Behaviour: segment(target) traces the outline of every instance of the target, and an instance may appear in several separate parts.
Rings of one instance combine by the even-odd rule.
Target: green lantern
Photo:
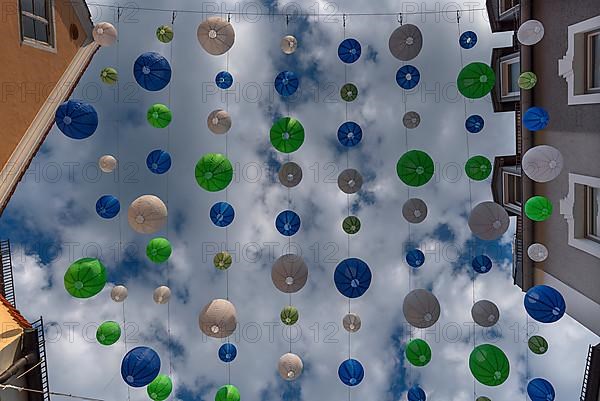
[[[292,306],[287,306],[285,307],[284,307],[280,314],[281,321],[286,325],[290,325],[289,326],[293,325],[298,321],[299,317],[299,314],[298,309]]]
[[[163,374],[159,374],[147,387],[147,392],[150,398],[155,401],[163,401],[167,399],[171,393],[173,387],[172,382],[169,376]]]
[[[233,176],[233,168],[230,161],[223,154],[213,153],[207,153],[197,162],[195,169],[195,176],[198,183],[202,188],[210,192],[215,192],[223,190],[231,183]]]
[[[462,69],[459,74],[457,80],[457,86],[460,93],[464,96],[471,99],[478,99],[488,94],[494,87],[496,80],[495,72],[487,64],[479,62],[475,62],[469,64]]]
[[[170,110],[166,105],[157,103],[151,106],[148,110],[147,115],[147,119],[150,124],[151,125],[156,128],[164,128],[168,126],[172,119],[172,114]]]
[[[492,400],[488,397],[484,396],[480,396],[478,397],[477,397],[476,401],[490,401]]]
[[[431,360],[432,355],[430,347],[427,342],[421,339],[414,339],[407,343],[405,350],[405,353],[408,360],[412,365],[420,367],[427,365]]]
[[[424,185],[433,177],[434,171],[434,163],[430,156],[425,152],[418,150],[410,150],[403,155],[399,160],[396,167],[398,177],[407,185],[417,187]]]
[[[117,322],[113,321],[106,321],[100,325],[97,329],[96,334],[96,338],[99,343],[106,346],[109,346],[115,343],[119,340],[121,334],[121,330],[120,326]]]
[[[276,121],[273,125],[270,131],[270,140],[273,146],[279,151],[283,153],[290,153],[299,149],[304,141],[305,133],[302,124],[296,119],[289,117],[283,117]]]
[[[83,258],[74,262],[67,270],[64,277],[64,286],[68,293],[74,297],[79,298],[90,298],[102,291],[107,281],[107,274],[104,266],[97,258]]]
[[[100,77],[103,83],[111,85],[115,84],[118,80],[118,74],[116,69],[111,67],[107,67],[101,70]]]
[[[541,336],[536,335],[529,338],[528,342],[528,346],[531,351],[536,354],[541,355],[545,353],[548,349],[548,343],[546,339]]]
[[[347,102],[351,102],[355,100],[358,95],[358,91],[357,86],[351,83],[347,83],[341,87],[340,94],[342,99]]]
[[[216,254],[213,260],[214,267],[219,270],[225,270],[229,268],[231,266],[232,262],[232,256],[227,252],[223,251]]]
[[[147,245],[146,252],[147,257],[154,263],[162,263],[168,260],[172,252],[172,248],[170,242],[166,238],[160,237],[151,239]]]
[[[510,369],[509,364],[509,360],[501,349],[491,344],[483,344],[476,347],[471,353],[469,360],[469,366],[472,373],[476,380],[485,385],[490,386],[497,386],[505,382],[508,378]]]
[[[468,177],[473,180],[477,181],[481,181],[486,179],[490,175],[492,171],[492,166],[490,161],[484,156],[478,155],[470,158],[465,165],[465,171]]]
[[[225,385],[220,388],[217,392],[215,397],[215,401],[240,401],[240,397],[239,390],[235,386],[231,385]]]
[[[551,201],[547,198],[543,196],[532,196],[525,204],[525,213],[529,219],[540,222],[548,219],[552,215],[553,207]]]
[[[529,72],[524,72],[519,76],[518,81],[518,85],[521,89],[528,90],[532,89],[536,84],[537,82],[537,77],[535,73],[531,72],[527,71]]]
[[[164,43],[168,43],[172,40],[174,35],[172,27],[168,25],[162,25],[157,28],[156,33],[157,38],[160,42]]]
[[[348,216],[343,220],[342,225],[343,230],[348,234],[355,234],[359,231],[361,227],[361,223],[358,217],[356,216]]]

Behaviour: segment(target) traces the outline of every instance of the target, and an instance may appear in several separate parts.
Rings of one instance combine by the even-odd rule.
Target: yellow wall
[[[20,348],[20,340],[23,333],[22,327],[17,323],[4,305],[0,304],[0,372],[4,372],[7,368],[11,366]]]
[[[55,47],[54,51],[40,49],[21,42],[18,0],[0,0],[0,58],[1,62],[0,73],[0,144],[0,169],[4,167],[10,155],[58,80],[61,76],[86,38],[86,34],[69,0],[53,0],[54,7]],[[76,24],[79,36],[76,40],[72,40],[70,34],[70,24]]]

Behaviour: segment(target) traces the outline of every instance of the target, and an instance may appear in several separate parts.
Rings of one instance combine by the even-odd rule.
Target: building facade
[[[600,335],[600,236],[598,228],[600,224],[600,67],[600,3],[596,0],[580,0],[573,2],[554,0],[488,0],[487,5],[492,31],[511,31],[515,33],[512,46],[493,50],[491,64],[497,74],[497,84],[492,93],[494,110],[498,112],[515,111],[515,154],[497,157],[494,163],[492,190],[494,201],[504,206],[508,213],[516,219],[514,246],[513,274],[515,283],[525,291],[535,285],[546,284],[558,289],[565,298],[569,315],[596,334]],[[557,178],[545,183],[534,182],[523,173],[521,163],[523,155],[531,148],[540,145],[550,145],[561,152],[565,166]],[[600,376],[600,348],[591,347],[581,401],[599,400]],[[523,205],[531,197],[536,195],[546,196],[553,203],[553,214],[544,222],[535,222],[524,216]],[[533,46],[521,46],[515,37],[521,23],[531,19],[538,20],[544,25],[544,38]],[[532,106],[542,107],[549,113],[550,121],[547,127],[541,131],[531,132],[522,123],[522,114]],[[535,243],[543,244],[548,250],[548,257],[542,262],[535,262],[526,254],[529,246]],[[530,91],[518,88],[518,78],[521,72],[532,71],[537,75],[537,83]]]
[[[0,71],[0,97],[2,106],[0,110],[0,139],[2,143],[0,150],[0,214],[4,208],[15,188],[47,134],[54,121],[54,116],[57,106],[68,98],[91,60],[98,47],[92,36],[93,27],[85,0],[0,0],[0,52],[4,66]]]

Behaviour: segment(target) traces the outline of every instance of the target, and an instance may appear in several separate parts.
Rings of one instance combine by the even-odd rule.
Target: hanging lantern
[[[418,198],[411,198],[406,201],[403,205],[402,210],[403,217],[410,223],[416,224],[420,223],[424,221],[427,215],[427,206],[423,200]]]
[[[128,222],[131,228],[138,233],[149,234],[159,231],[167,222],[167,208],[160,198],[153,195],[142,195],[133,201],[129,207],[128,212]]]
[[[472,266],[474,270],[478,273],[483,274],[488,273],[491,269],[493,265],[492,261],[488,256],[484,255],[477,255],[472,261]]]
[[[149,153],[146,159],[146,164],[148,168],[152,173],[157,174],[164,174],[170,169],[171,165],[171,157],[169,153],[165,151],[160,149],[156,149]]]
[[[64,284],[65,288],[70,295],[76,298],[89,298],[94,296],[101,292],[107,281],[107,274],[106,269],[102,263],[97,258],[82,258],[71,264],[65,273],[64,278]]]
[[[460,35],[459,42],[460,46],[464,49],[470,49],[474,47],[476,45],[477,41],[477,36],[475,32],[471,31],[466,31]]]
[[[397,71],[396,76],[396,81],[398,85],[402,88],[406,90],[412,89],[416,87],[420,80],[420,74],[419,70],[415,67],[411,65],[404,65]]]
[[[543,183],[548,182],[558,177],[560,174],[564,165],[562,154],[558,149],[548,145],[538,145],[527,150],[522,159],[521,165],[524,173],[531,179],[536,182]]]
[[[146,248],[146,255],[152,262],[157,263],[162,263],[166,262],[169,258],[172,252],[172,247],[170,243],[166,238],[160,237],[156,237],[149,241]]]
[[[410,150],[403,154],[398,161],[396,168],[397,174],[401,181],[410,186],[417,187],[424,185],[433,177],[434,171],[434,163],[430,156],[425,152],[418,150]]]
[[[362,138],[362,130],[360,126],[356,123],[352,121],[347,121],[338,128],[337,135],[338,140],[343,146],[348,147],[353,147],[359,144]]]
[[[174,36],[174,33],[172,27],[168,25],[161,25],[157,28],[156,32],[156,36],[159,41],[163,43],[167,43],[171,42]]]
[[[338,48],[338,56],[342,62],[349,64],[356,62],[360,58],[361,54],[361,45],[356,39],[348,38],[343,40],[340,44]]]
[[[95,42],[104,47],[114,45],[112,44],[116,43],[118,34],[116,28],[111,24],[107,22],[100,22],[95,24],[93,28],[92,35]]]
[[[532,20],[528,20],[521,24],[517,32],[517,38],[520,43],[527,46],[535,45],[543,39],[545,30],[543,25],[540,21],[531,19]]]
[[[539,263],[544,261],[547,259],[549,252],[547,248],[543,244],[537,243],[533,243],[528,247],[527,252],[529,258],[533,261]]]
[[[225,343],[219,348],[218,355],[220,360],[224,362],[229,363],[236,359],[237,353],[237,349],[234,344],[230,343]]]
[[[215,78],[215,82],[217,86],[221,89],[227,89],[231,87],[233,83],[233,76],[227,71],[220,71],[216,76]]]
[[[507,231],[509,224],[509,216],[505,209],[500,205],[491,201],[484,201],[475,206],[472,210],[468,220],[469,228],[474,235],[480,239],[485,240],[495,240],[499,238]]]
[[[415,289],[408,294],[404,299],[403,304],[403,313],[408,323],[417,328],[427,328],[433,326],[439,319],[441,311],[439,301],[432,292],[424,289]]]
[[[349,313],[344,316],[342,323],[345,330],[351,333],[354,333],[360,330],[361,326],[361,320],[359,316],[357,314],[353,313]]]
[[[483,344],[478,346],[471,352],[469,360],[469,365],[471,372],[477,381],[487,386],[497,386],[505,382],[509,375],[510,368],[508,359],[501,349],[491,344]]]
[[[340,90],[340,94],[342,99],[347,102],[350,102],[355,101],[358,95],[358,90],[356,86],[352,83],[345,83]]]
[[[239,391],[235,386],[231,385],[225,385],[220,388],[217,392],[215,396],[215,401],[240,401],[240,395]]]
[[[200,187],[210,192],[217,192],[226,188],[231,182],[233,178],[233,168],[230,161],[223,154],[213,153],[207,153],[197,162],[195,169],[195,174],[196,180]]]
[[[95,108],[91,105],[78,100],[68,100],[60,105],[57,109],[55,115],[55,121],[57,126],[64,135],[70,138],[80,140],[90,137],[96,130],[98,126],[98,116]]]
[[[298,322],[299,317],[299,313],[298,309],[292,306],[285,306],[280,313],[280,317],[281,321],[284,325],[291,326]]]
[[[339,189],[343,192],[347,194],[353,194],[357,192],[361,189],[363,183],[363,179],[360,173],[355,169],[344,169],[339,175],[337,180]]]
[[[337,266],[334,273],[334,282],[339,292],[343,295],[349,298],[357,298],[363,295],[368,289],[371,283],[372,275],[369,266],[363,261],[357,258],[349,258],[340,262]]]
[[[540,107],[531,107],[523,114],[522,121],[523,119],[523,124],[528,130],[533,132],[537,131],[542,130],[547,127],[549,123],[550,117],[547,111]]]
[[[213,263],[216,269],[221,270],[225,270],[229,268],[231,266],[232,262],[232,256],[227,252],[224,251],[217,253],[213,259]]]
[[[281,96],[285,97],[293,95],[297,90],[299,86],[299,80],[295,73],[291,71],[281,71],[276,77],[274,82],[274,86],[276,90]]]
[[[479,133],[484,127],[484,118],[479,115],[472,115],[467,118],[465,122],[465,126],[466,130],[470,133]]]
[[[103,173],[108,173],[112,172],[116,169],[117,165],[117,160],[114,156],[110,155],[105,155],[99,158],[99,167]]]
[[[206,336],[217,338],[224,338],[230,336],[235,331],[237,324],[237,318],[235,306],[227,300],[221,299],[215,299],[204,306],[204,307],[200,313],[199,320],[200,329]]]
[[[534,221],[541,222],[547,220],[552,215],[553,207],[551,201],[547,198],[543,196],[533,196],[526,201],[524,208],[525,213],[528,218]]]
[[[460,93],[465,97],[471,99],[478,99],[490,93],[494,86],[496,81],[496,76],[492,68],[486,64],[479,62],[473,62],[464,67],[460,72],[457,79],[457,86]]]
[[[302,178],[302,171],[301,167],[297,164],[293,162],[285,162],[281,167],[278,173],[278,177],[281,184],[289,188],[297,186],[301,182]]]
[[[128,291],[126,287],[122,285],[118,285],[114,287],[113,287],[110,295],[112,300],[117,303],[124,302],[128,295]]]
[[[282,38],[280,45],[282,52],[286,54],[292,54],[296,51],[297,47],[297,40],[294,36],[290,35],[287,35]]]
[[[550,382],[542,378],[534,378],[528,383],[527,388],[527,393],[532,401],[554,401],[555,397],[555,390]]]
[[[421,121],[420,116],[417,112],[413,111],[409,111],[404,114],[403,119],[403,124],[406,128],[411,129],[413,129],[419,126],[420,122]]]
[[[405,350],[406,357],[411,364],[418,367],[422,367],[428,364],[431,360],[431,349],[427,342],[421,339],[413,339],[407,343]]]
[[[408,401],[426,401],[426,394],[424,390],[418,385],[413,385],[408,391],[407,397]]]
[[[285,210],[278,214],[275,221],[275,225],[280,234],[287,236],[291,236],[297,233],[300,228],[301,224],[301,220],[297,213],[291,210]]]
[[[299,149],[302,145],[304,141],[305,135],[304,129],[300,121],[290,117],[283,117],[276,121],[271,128],[270,133],[270,141],[274,148],[283,153],[291,153]]]
[[[161,364],[159,356],[153,349],[145,346],[141,346],[133,348],[124,357],[121,364],[121,374],[124,381],[131,387],[143,387],[151,383],[159,374]]]
[[[539,322],[544,323],[552,323],[557,321],[563,316],[566,311],[566,305],[563,296],[555,288],[545,285],[536,285],[528,290],[524,298],[524,305],[526,310],[530,317]]]
[[[235,33],[232,25],[224,19],[219,17],[209,17],[198,26],[197,33],[198,41],[205,51],[212,55],[221,55],[225,53],[233,46],[235,39]]]
[[[412,24],[404,24],[394,30],[390,36],[388,45],[391,53],[394,57],[402,61],[408,61],[413,59],[418,56],[422,48],[423,42],[422,34],[419,28]]]
[[[103,83],[110,85],[114,85],[118,80],[118,73],[116,69],[112,67],[106,67],[101,70],[100,77]]]
[[[301,375],[303,368],[303,363],[301,359],[298,355],[291,353],[287,353],[282,356],[279,360],[278,365],[278,370],[280,375],[284,380],[288,381],[292,381],[297,379]]]
[[[170,123],[172,119],[172,114],[170,110],[166,105],[157,103],[153,105],[148,109],[147,114],[147,120],[152,127],[159,128],[166,128]]]
[[[218,227],[226,227],[232,223],[235,217],[235,212],[233,208],[229,203],[225,202],[217,202],[210,208],[209,216],[213,224]]]
[[[339,366],[338,371],[338,375],[341,381],[346,385],[352,387],[357,385],[361,383],[364,378],[364,369],[362,365],[358,360],[354,359],[347,359]]]
[[[167,399],[171,393],[173,387],[172,382],[169,376],[165,375],[158,375],[147,387],[147,392],[149,397],[154,401],[163,401]]]
[[[408,251],[406,255],[406,261],[408,265],[414,268],[418,268],[424,264],[425,258],[423,252],[418,249],[413,249],[409,251]]]
[[[137,83],[143,88],[149,91],[158,91],[166,87],[170,82],[172,73],[170,64],[163,56],[155,52],[147,52],[140,55],[135,61],[134,66],[133,73]]]
[[[121,335],[121,329],[118,323],[113,321],[106,321],[100,325],[97,329],[96,334],[96,338],[99,343],[106,346],[110,346],[118,341]]]
[[[166,304],[169,302],[171,295],[171,290],[166,286],[159,286],[154,290],[153,297],[154,302],[158,304]]]
[[[342,225],[343,230],[348,234],[352,235],[358,233],[361,227],[361,223],[359,218],[356,216],[348,216],[343,220]]]
[[[285,293],[294,293],[300,291],[306,284],[308,276],[308,268],[302,257],[294,254],[287,254],[278,258],[272,266],[271,276],[274,286],[279,290]]]
[[[498,322],[500,315],[499,309],[493,302],[486,300],[479,300],[472,306],[471,313],[474,322],[480,326],[485,327],[490,327],[494,325]]]
[[[226,111],[221,109],[217,109],[210,113],[207,119],[207,123],[209,130],[215,134],[224,134],[230,130],[232,124],[230,114]]]
[[[111,219],[115,217],[119,213],[120,209],[120,203],[116,197],[112,195],[102,195],[97,201],[95,206],[97,214],[101,217],[105,219]]]

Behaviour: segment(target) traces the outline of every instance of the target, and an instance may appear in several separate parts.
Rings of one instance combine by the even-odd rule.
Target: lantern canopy
[[[153,297],[154,302],[158,304],[167,304],[170,300],[171,295],[171,291],[169,287],[165,286],[159,286],[154,290]]]
[[[235,212],[233,206],[226,202],[217,202],[210,208],[209,216],[213,224],[218,227],[226,227],[232,223],[235,217]]]
[[[271,276],[274,286],[279,290],[285,293],[294,293],[300,291],[306,284],[308,277],[308,267],[301,256],[292,254],[287,254],[278,258],[272,266]]]
[[[147,387],[147,393],[150,398],[154,401],[163,401],[167,399],[171,393],[173,388],[172,382],[169,376],[165,375],[158,375]]]
[[[132,349],[124,356],[121,365],[121,374],[124,381],[131,387],[143,387],[151,383],[159,374],[161,364],[159,356],[153,349],[145,346],[140,346]]]
[[[99,160],[99,166],[102,172],[107,173],[113,172],[116,169],[117,165],[117,160],[114,156],[110,155],[103,155]]]
[[[528,382],[527,389],[527,393],[531,400],[532,401],[554,401],[555,397],[555,391],[551,383],[545,379],[541,378],[535,378]]]
[[[479,62],[473,62],[464,67],[460,72],[457,79],[457,86],[460,93],[467,98],[472,99],[476,99],[486,96],[493,88],[496,81],[496,76],[492,68],[486,64]]]
[[[217,338],[224,338],[230,336],[235,331],[237,324],[237,316],[235,306],[227,300],[221,299],[215,299],[204,306],[204,307],[200,313],[199,320],[200,329],[206,336]]]
[[[118,341],[121,335],[121,329],[118,323],[113,321],[106,321],[101,324],[97,329],[96,334],[96,338],[99,343],[106,346],[110,346]]]
[[[274,148],[283,153],[291,153],[299,149],[303,145],[305,134],[304,129],[300,121],[290,117],[282,117],[273,124],[270,131],[270,141]]]
[[[79,140],[87,138],[95,132],[98,126],[98,116],[94,106],[79,100],[68,100],[60,105],[57,109],[55,115],[55,121],[57,126],[64,135],[70,138]]]
[[[97,201],[95,206],[97,214],[101,217],[105,219],[110,219],[116,217],[120,210],[120,202],[115,196],[111,195],[102,195]]]
[[[171,157],[169,153],[165,151],[160,149],[156,149],[149,153],[146,159],[146,164],[148,168],[152,173],[157,174],[164,174],[170,169],[171,165]]]
[[[407,343],[405,350],[406,357],[411,364],[418,367],[422,367],[428,364],[431,360],[432,355],[431,353],[431,349],[427,342],[421,339],[413,339]]]
[[[342,62],[347,63],[353,63],[357,61],[361,55],[361,45],[356,39],[348,38],[343,40],[340,44],[338,48],[338,56]]]
[[[476,380],[487,386],[497,386],[505,382],[509,375],[510,369],[509,360],[501,349],[494,345],[490,344],[483,344],[478,346],[471,352],[469,360],[469,367]]]
[[[439,319],[441,311],[439,301],[432,292],[424,289],[415,289],[408,294],[404,299],[403,304],[403,313],[408,323],[417,328],[427,328],[433,326]]]
[[[548,145],[538,145],[527,150],[522,159],[521,165],[524,173],[531,179],[536,182],[543,183],[548,182],[558,177],[562,170],[564,163],[561,152],[557,149]]]
[[[302,169],[297,163],[293,162],[285,162],[281,167],[278,173],[278,177],[281,184],[289,188],[297,186],[301,182],[302,178]]]
[[[396,167],[397,174],[401,181],[410,186],[417,187],[424,185],[433,177],[434,171],[434,163],[430,156],[426,153],[420,150],[410,150],[403,154],[398,161]]]
[[[128,222],[131,228],[138,233],[149,234],[159,231],[167,223],[167,208],[160,198],[154,195],[142,195],[133,201],[130,205],[128,211]]]
[[[89,298],[94,296],[101,292],[107,281],[107,274],[106,269],[102,263],[97,258],[82,258],[71,264],[65,273],[64,278],[64,284],[65,288],[70,295],[76,298]]]
[[[471,311],[471,315],[474,322],[480,326],[485,327],[490,327],[494,325],[498,322],[500,314],[498,307],[492,302],[488,300],[480,300],[475,303],[472,307]]]
[[[347,359],[339,366],[338,371],[338,375],[341,381],[346,385],[352,387],[357,385],[361,383],[364,378],[364,369],[362,365],[358,360],[354,359]]]
[[[411,129],[413,129],[419,126],[421,120],[420,116],[417,112],[413,111],[409,111],[404,114],[403,119],[403,124],[406,128]]]
[[[237,353],[237,349],[234,344],[230,343],[225,343],[219,348],[218,355],[220,360],[227,363],[231,362],[236,359]]]
[[[462,48],[465,49],[470,49],[474,47],[476,45],[477,41],[477,36],[475,32],[471,31],[466,31],[461,34],[461,35],[459,39],[459,43]]]
[[[544,109],[540,107],[530,107],[523,115],[522,120],[525,127],[530,131],[536,131],[543,130],[549,124],[550,118],[548,112]]]
[[[423,222],[427,216],[427,206],[425,202],[421,199],[417,198],[411,198],[406,201],[403,205],[402,210],[402,214],[405,219],[410,223],[417,224]]]
[[[288,381],[292,381],[297,379],[301,375],[303,368],[303,363],[301,359],[298,355],[291,353],[287,353],[282,356],[279,360],[278,365],[278,370],[280,375],[284,380]]]
[[[113,287],[110,295],[112,300],[119,303],[124,302],[128,295],[128,291],[126,287],[122,285],[118,285],[114,287]]]
[[[472,259],[472,266],[474,270],[478,273],[483,274],[488,273],[491,269],[493,265],[492,261],[488,256],[484,255],[479,255]]]
[[[339,292],[343,295],[349,298],[357,298],[363,295],[368,289],[370,285],[372,276],[369,266],[363,261],[357,258],[349,258],[340,262],[337,266],[334,273],[334,282]]]
[[[402,61],[408,61],[417,57],[421,50],[423,45],[423,39],[421,31],[416,25],[410,24],[404,24],[394,30],[390,36],[388,43],[389,49],[392,55],[396,58]]]
[[[359,331],[362,325],[360,317],[355,313],[349,313],[344,316],[344,317],[342,321],[344,329],[349,332],[352,333]]]
[[[174,33],[172,27],[168,25],[160,25],[156,30],[156,36],[159,41],[163,43],[167,43],[171,42],[174,36]]]
[[[524,298],[524,305],[526,310],[530,317],[539,322],[544,323],[552,323],[557,321],[563,316],[566,311],[566,305],[563,296],[555,288],[545,285],[536,285],[528,290]]]
[[[528,247],[527,251],[528,257],[533,261],[539,263],[545,261],[549,254],[547,247],[542,244],[538,243],[533,243]]]
[[[530,19],[521,24],[517,32],[517,38],[520,43],[527,46],[535,45],[543,39],[545,30],[543,25],[539,20]]]
[[[231,163],[224,155],[217,153],[206,153],[197,163],[195,169],[195,175],[198,185],[209,192],[217,192],[226,188],[231,182],[233,178],[233,168]]]
[[[207,53],[214,55],[221,55],[225,53],[233,46],[235,39],[235,32],[232,25],[225,19],[218,17],[209,17],[198,26],[197,33],[197,38],[200,44]]]
[[[343,192],[347,194],[353,194],[357,192],[361,189],[363,183],[363,179],[361,174],[355,169],[344,169],[339,175],[337,180],[339,189]]]
[[[292,54],[296,51],[298,43],[296,38],[291,35],[287,35],[282,38],[282,39],[280,43],[280,47],[283,53],[286,54]]]
[[[158,53],[154,52],[147,52],[140,55],[136,60],[134,64],[133,73],[137,83],[143,88],[149,91],[158,91],[164,88],[169,84],[172,74],[171,67],[167,59]]]
[[[297,76],[294,72],[290,71],[281,71],[276,77],[274,82],[274,86],[276,90],[280,95],[285,97],[293,95],[297,90],[299,86],[299,80]]]
[[[218,109],[211,112],[208,116],[207,121],[207,125],[210,131],[216,134],[223,134],[227,133],[230,129],[232,124],[231,118],[228,112],[222,109]]]
[[[111,24],[107,22],[100,22],[95,24],[93,28],[92,35],[95,42],[104,47],[113,45],[117,41],[118,33],[115,27]]]
[[[483,240],[495,240],[499,238],[507,231],[509,224],[509,216],[505,209],[500,205],[491,201],[484,201],[475,206],[471,212],[468,222],[471,232],[477,237]]]

